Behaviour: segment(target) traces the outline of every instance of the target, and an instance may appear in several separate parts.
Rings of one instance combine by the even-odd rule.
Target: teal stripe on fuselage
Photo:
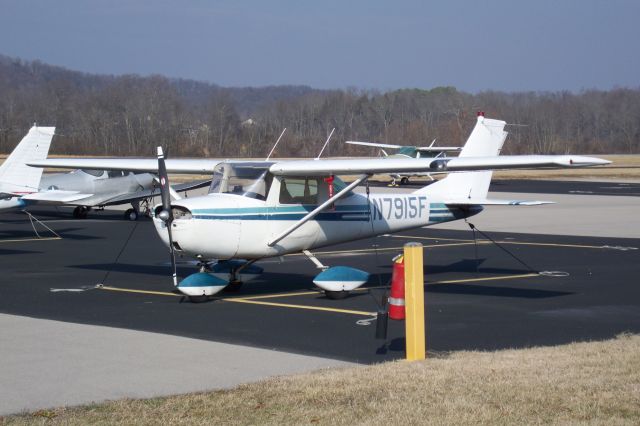
[[[219,208],[193,209],[192,214],[195,219],[214,220],[261,220],[266,221],[270,220],[297,221],[316,208],[316,205],[298,205],[294,206],[260,207],[234,208]],[[317,221],[363,221],[368,222],[375,206],[363,205],[337,205],[334,210],[321,212],[313,219]],[[467,216],[459,209],[449,209],[444,203],[431,203],[429,221],[434,222],[443,222]]]
[[[295,206],[260,207],[232,208],[217,208],[195,209],[191,212],[194,214],[257,214],[292,213],[301,213],[305,214],[314,210],[318,205],[297,205]],[[338,205],[335,209],[336,212],[356,212],[360,213],[364,212],[368,212],[369,208],[367,205]]]

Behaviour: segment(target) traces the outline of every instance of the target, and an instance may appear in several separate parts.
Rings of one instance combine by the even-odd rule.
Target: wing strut
[[[361,183],[371,176],[368,174],[363,174],[350,184],[333,196],[328,199],[316,208],[272,240],[267,243],[270,248],[293,232],[305,223],[330,206],[336,201],[341,198],[347,193]]]

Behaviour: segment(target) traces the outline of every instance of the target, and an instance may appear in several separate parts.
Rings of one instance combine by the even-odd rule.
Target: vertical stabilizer
[[[493,171],[474,171],[472,172],[453,172],[443,179],[419,190],[416,192],[431,195],[437,195],[443,199],[484,199],[487,195]],[[499,155],[507,134],[504,130],[506,122],[498,120],[485,118],[483,114],[479,114],[475,126],[458,157],[494,157]]]
[[[17,194],[37,192],[42,174],[43,169],[31,167],[27,166],[27,163],[46,159],[55,130],[55,127],[38,127],[34,125],[11,153],[0,167],[0,193]]]

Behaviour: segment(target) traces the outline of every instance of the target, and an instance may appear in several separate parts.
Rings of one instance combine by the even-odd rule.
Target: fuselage
[[[143,190],[152,188],[154,183],[154,176],[148,173],[135,174],[131,172],[116,171],[88,170],[76,170],[69,173],[57,174],[45,176],[41,179],[40,187],[40,191],[58,190],[75,191],[85,194],[91,194],[91,196],[78,201],[79,205],[91,206],[100,205],[107,199],[120,195],[128,194]]]
[[[251,259],[276,256],[318,248],[323,246],[421,227],[468,217],[481,211],[480,207],[471,209],[449,208],[444,203],[428,199],[427,195],[407,193],[402,194],[384,193],[368,195],[352,193],[335,203],[333,207],[322,212],[273,246],[268,245],[269,241],[287,229],[317,207],[317,204],[282,204],[270,197],[266,200],[259,200],[231,194],[214,194],[182,200],[173,203],[175,219],[172,223],[172,234],[175,248],[184,255],[205,260],[238,258]],[[165,223],[156,217],[154,223],[162,240],[168,245],[168,237]]]

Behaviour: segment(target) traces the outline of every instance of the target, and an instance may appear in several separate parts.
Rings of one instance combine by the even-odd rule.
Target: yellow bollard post
[[[405,277],[405,300],[406,318],[405,322],[406,334],[406,359],[410,361],[425,359],[426,354],[425,337],[424,294],[423,250],[423,246],[419,243],[411,242],[404,245]]]

